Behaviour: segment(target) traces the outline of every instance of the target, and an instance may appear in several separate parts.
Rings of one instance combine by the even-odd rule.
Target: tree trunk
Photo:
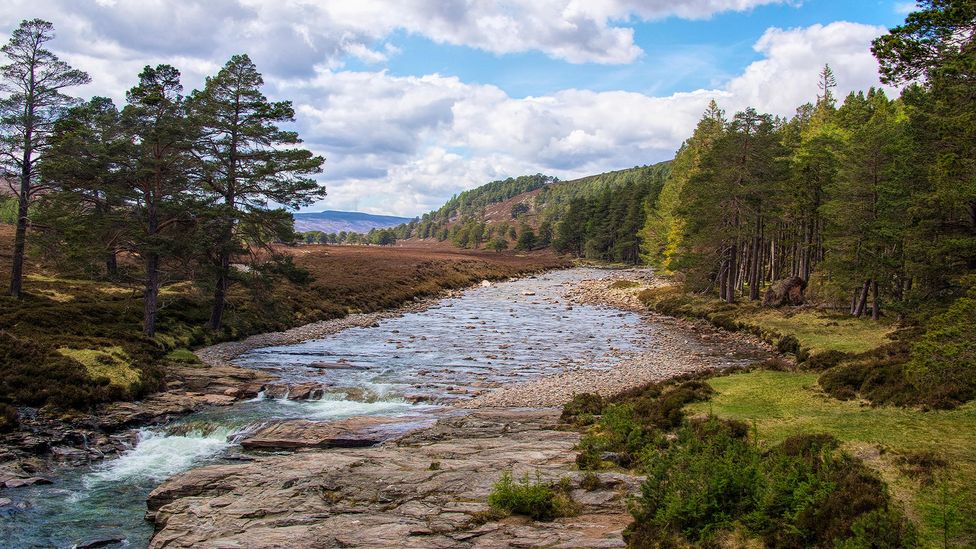
[[[229,285],[229,275],[230,253],[227,247],[230,243],[226,243],[221,246],[219,254],[217,279],[214,294],[214,300],[209,325],[210,329],[215,330],[219,330],[222,324],[222,319],[225,307],[226,299],[226,295]]]
[[[860,294],[857,305],[854,312],[854,316],[859,318],[863,315],[866,305],[869,290],[871,281],[870,279],[865,281]]]
[[[878,284],[876,279],[872,281],[872,319],[876,321],[880,319],[880,306]]]
[[[728,270],[729,274],[727,280],[728,290],[727,288],[725,299],[727,303],[733,304],[735,301],[736,280],[738,271],[737,259],[738,249],[737,244],[733,244],[730,249],[729,254],[729,261]]]
[[[719,287],[719,295],[720,299],[724,301],[727,300],[727,289],[728,267],[728,261],[723,261],[721,265],[718,279]]]
[[[147,254],[144,295],[144,311],[143,330],[145,335],[149,337],[154,337],[156,329],[156,323],[158,308],[159,270],[159,255],[154,252]]]
[[[225,308],[227,291],[229,287],[230,259],[231,252],[230,248],[233,239],[235,203],[236,197],[233,191],[229,190],[225,198],[226,217],[224,227],[218,241],[217,279],[214,294],[214,299],[209,326],[213,330],[219,330],[222,324],[222,319]],[[231,177],[235,176],[232,171]]]
[[[115,251],[111,251],[106,255],[105,262],[106,273],[109,278],[115,278],[118,273],[117,254]]]
[[[24,173],[22,177],[18,203],[18,212],[12,261],[10,295],[16,298],[20,298],[23,290],[23,273],[26,243],[26,237],[28,221],[29,191],[30,193],[29,173]]]

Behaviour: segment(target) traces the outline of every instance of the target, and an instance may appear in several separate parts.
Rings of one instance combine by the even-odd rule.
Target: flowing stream
[[[240,439],[271,420],[292,418],[327,421],[357,416],[400,416],[416,425],[429,421],[476,392],[529,379],[573,366],[608,368],[629,353],[654,344],[655,329],[635,314],[598,306],[570,304],[562,294],[580,279],[603,276],[601,270],[575,269],[472,289],[458,297],[446,299],[426,310],[392,318],[368,328],[352,328],[326,338],[292,345],[257,349],[238,358],[238,365],[268,370],[288,383],[316,382],[325,389],[320,399],[304,401],[262,398],[192,414],[169,425],[141,430],[135,447],[115,459],[85,467],[64,468],[53,472],[51,485],[4,491],[0,496],[12,499],[12,504],[0,508],[0,547],[68,547],[97,540],[124,539],[123,546],[145,547],[153,531],[144,519],[146,495],[165,479],[194,467],[223,460],[249,459],[239,446]]]

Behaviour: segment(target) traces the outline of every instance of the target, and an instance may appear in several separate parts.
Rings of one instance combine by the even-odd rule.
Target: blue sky
[[[598,91],[621,90],[657,95],[717,86],[738,74],[750,63],[761,57],[752,46],[768,27],[795,28],[840,20],[889,27],[903,22],[906,2],[870,0],[807,0],[798,6],[785,4],[763,6],[742,12],[723,12],[704,20],[689,20],[676,17],[626,24],[634,30],[634,42],[646,53],[633,63],[609,65],[596,63],[572,64],[537,51],[515,54],[501,55],[467,47],[438,44],[427,38],[399,31],[387,40],[403,50],[403,54],[392,57],[386,65],[391,75],[415,75],[435,73],[458,76],[466,82],[497,85],[514,97],[545,95],[566,88],[580,88]],[[347,66],[354,70],[370,70],[370,66],[354,59]]]
[[[337,209],[412,216],[435,207],[454,194],[495,179],[540,172],[565,179],[669,159],[687,136],[711,98],[730,112],[749,107],[788,116],[801,104],[815,99],[817,71],[828,62],[838,76],[839,94],[878,85],[876,62],[869,53],[870,41],[901,21],[914,4],[897,0],[605,0],[330,0],[5,0],[0,6],[0,36],[12,30],[21,19],[39,17],[53,21],[58,32],[51,48],[72,64],[91,73],[93,84],[73,91],[79,96],[106,95],[121,103],[143,65],[168,62],[181,70],[187,91],[199,86],[234,53],[249,53],[265,76],[269,98],[293,100],[297,114],[295,126],[310,148],[328,158],[319,180],[330,193],[310,210]]]

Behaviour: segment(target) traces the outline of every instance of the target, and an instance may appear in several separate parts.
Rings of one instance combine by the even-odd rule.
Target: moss
[[[129,391],[138,385],[141,379],[141,375],[139,371],[131,366],[131,359],[121,347],[114,346],[98,349],[85,349],[57,348],[59,353],[80,363],[84,366],[89,376],[93,379],[106,378],[110,384]]]
[[[610,289],[629,289],[639,287],[640,283],[635,281],[625,280],[619,280],[610,284]]]
[[[201,364],[199,357],[189,349],[179,348],[169,352],[164,356],[164,360],[172,362],[187,364]]]

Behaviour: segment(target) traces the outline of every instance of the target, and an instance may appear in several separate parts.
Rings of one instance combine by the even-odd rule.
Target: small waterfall
[[[147,479],[161,481],[216,456],[239,441],[244,436],[257,427],[251,424],[240,426],[231,426],[202,422],[175,426],[166,431],[144,429],[140,431],[135,447],[122,454],[119,458],[106,463],[90,475],[92,481],[112,482]]]

